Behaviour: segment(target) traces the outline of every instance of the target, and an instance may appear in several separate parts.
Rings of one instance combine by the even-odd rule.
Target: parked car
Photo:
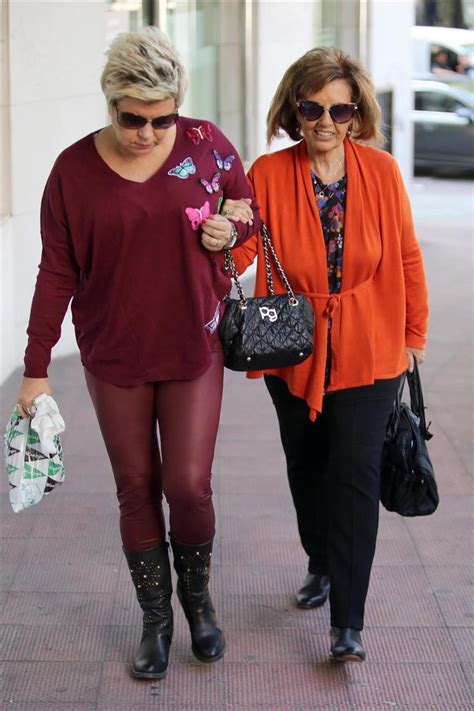
[[[436,81],[413,80],[414,98],[413,118],[415,133],[414,163],[416,169],[424,168],[458,170],[474,172],[474,96],[470,93]]]

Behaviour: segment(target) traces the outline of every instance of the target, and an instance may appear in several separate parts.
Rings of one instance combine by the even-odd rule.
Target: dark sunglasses
[[[358,105],[354,103],[343,103],[332,105],[328,110],[332,120],[336,123],[346,123],[352,119],[358,107]],[[299,112],[303,119],[309,121],[314,121],[320,119],[326,109],[320,104],[316,102],[308,100],[301,100],[296,103]]]
[[[177,121],[179,116],[178,112],[166,115],[159,116],[150,120],[142,116],[132,113],[118,110],[120,109],[116,106],[117,121],[120,126],[126,129],[131,129],[138,130],[144,128],[149,122],[154,130],[167,129],[174,125]]]

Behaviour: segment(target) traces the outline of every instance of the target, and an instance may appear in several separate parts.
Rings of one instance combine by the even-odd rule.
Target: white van
[[[454,69],[459,62],[459,57],[466,57],[471,70],[468,75],[459,74],[459,80],[474,80],[472,73],[474,69],[474,31],[455,28],[424,26],[412,26],[414,77],[420,79],[433,77],[431,69],[432,57],[438,51],[443,50],[447,53],[449,65]],[[458,77],[453,77],[457,81]]]

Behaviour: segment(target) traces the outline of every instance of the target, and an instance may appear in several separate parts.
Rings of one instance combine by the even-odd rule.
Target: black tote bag
[[[414,372],[405,374],[402,378],[392,414],[387,427],[382,456],[381,487],[380,498],[383,505],[387,510],[396,512],[403,516],[422,516],[431,514],[438,508],[439,496],[433,468],[429,455],[426,443],[432,436],[426,425],[423,396],[418,367],[415,360]],[[406,379],[408,381],[410,396],[410,407],[401,399]]]

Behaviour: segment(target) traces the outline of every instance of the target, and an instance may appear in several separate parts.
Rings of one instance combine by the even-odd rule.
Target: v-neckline
[[[171,160],[175,152],[181,133],[180,119],[176,123],[176,132],[173,144],[167,157],[160,167],[151,175],[146,180],[142,181],[134,180],[123,176],[114,169],[108,163],[100,154],[96,146],[95,138],[98,132],[91,133],[92,148],[100,163],[104,166],[106,170],[114,175],[118,179],[138,186],[147,184],[159,175],[172,160]]]

